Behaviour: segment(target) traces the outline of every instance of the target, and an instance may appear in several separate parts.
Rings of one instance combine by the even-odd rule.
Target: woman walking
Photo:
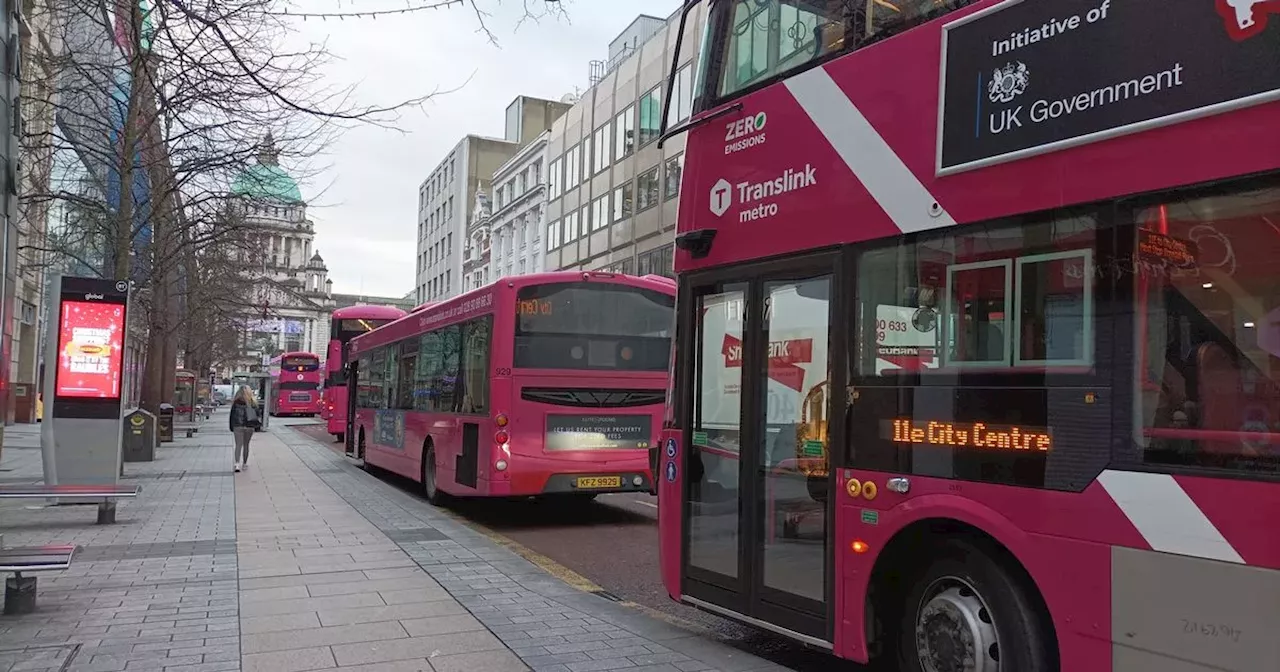
[[[234,436],[235,445],[234,466],[234,471],[239,472],[248,465],[250,442],[256,429],[260,424],[258,413],[257,403],[251,390],[246,386],[241,386],[238,391],[230,409],[230,428]]]

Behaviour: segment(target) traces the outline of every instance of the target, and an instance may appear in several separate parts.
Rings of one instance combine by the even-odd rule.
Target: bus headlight
[[[508,465],[506,460],[500,459],[495,463],[495,469],[498,471],[505,471]]]
[[[640,475],[633,476],[632,482],[634,486],[641,486],[643,483],[643,479]]]

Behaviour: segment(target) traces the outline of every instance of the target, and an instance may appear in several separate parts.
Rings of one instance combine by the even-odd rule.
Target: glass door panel
[[[761,574],[762,598],[769,602],[771,589],[811,603],[816,610],[825,600],[827,567],[829,455],[828,422],[831,408],[829,352],[831,275],[795,280],[766,281],[763,286],[764,306],[762,328],[766,336],[759,347],[766,348],[763,380],[757,382],[756,416],[760,444],[756,461],[759,504],[756,515],[763,516]]]
[[[745,323],[746,283],[714,286],[697,298],[698,308],[696,348],[698,362],[695,382],[692,432],[688,445],[688,563],[692,569],[699,569],[717,576],[736,580],[740,575],[741,547],[739,509],[742,429],[742,342]]]

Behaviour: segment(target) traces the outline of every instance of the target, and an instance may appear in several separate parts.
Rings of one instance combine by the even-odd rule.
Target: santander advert
[[[62,305],[56,395],[60,397],[93,398],[115,398],[120,396],[124,330],[124,305],[77,301],[64,301]]]

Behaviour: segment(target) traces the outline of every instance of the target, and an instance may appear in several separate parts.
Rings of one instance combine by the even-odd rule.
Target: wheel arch
[[[872,651],[883,647],[886,632],[880,624],[897,621],[895,597],[902,596],[912,575],[926,567],[929,547],[950,539],[965,541],[977,547],[996,564],[1008,572],[1023,590],[1037,612],[1056,656],[1060,657],[1058,632],[1047,600],[1033,578],[1028,559],[1031,555],[1029,535],[997,512],[966,499],[964,508],[933,501],[933,506],[923,506],[917,501],[910,507],[915,515],[903,516],[889,533],[866,576],[863,637],[863,651]],[[939,499],[960,499],[944,496]]]

